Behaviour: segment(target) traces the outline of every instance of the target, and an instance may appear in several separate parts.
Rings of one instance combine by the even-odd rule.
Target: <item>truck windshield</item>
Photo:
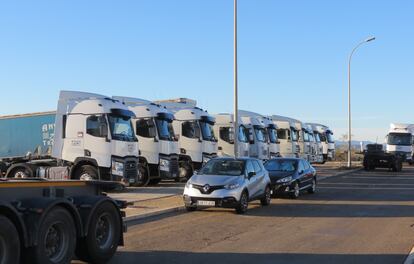
[[[291,129],[291,135],[292,141],[296,141],[294,142],[298,141],[298,137],[299,131],[295,130],[296,129]]]
[[[389,133],[388,136],[387,140],[387,144],[392,145],[396,145],[407,146],[412,145],[412,135],[409,133]]]
[[[133,130],[130,117],[122,116],[111,114],[109,114],[108,117],[109,124],[111,133],[112,139],[122,141],[126,141],[131,142],[136,140]]]
[[[268,127],[267,130],[267,132],[270,144],[271,143],[277,143],[277,134],[276,129]]]
[[[203,139],[203,140],[210,141],[215,141],[215,138],[213,129],[213,125],[209,123],[203,121],[199,121],[200,126]]]
[[[242,142],[247,143],[248,141],[248,137],[246,133],[246,128],[243,126],[239,126],[239,130],[238,137],[240,142]]]
[[[245,165],[245,161],[239,160],[230,160],[214,159],[216,160],[211,160],[200,170],[199,175],[207,175],[228,176],[239,176],[243,174]]]
[[[314,133],[314,135],[315,141],[319,143],[320,141],[321,143],[321,140],[319,136],[319,133]]]
[[[265,129],[261,127],[254,127],[255,134],[258,141],[262,142],[266,142]]]
[[[326,133],[326,138],[327,136],[328,143],[334,143],[333,134],[331,133]]]
[[[155,118],[156,126],[157,126],[158,134],[160,140],[171,141],[175,140],[174,139],[174,131],[172,125],[172,120],[159,118]]]

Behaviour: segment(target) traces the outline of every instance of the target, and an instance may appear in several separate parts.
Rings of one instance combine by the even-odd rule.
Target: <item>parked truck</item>
[[[321,163],[324,163],[329,160],[333,160],[335,157],[335,143],[333,137],[333,132],[328,126],[320,124],[315,123],[311,123],[311,124],[314,128],[314,132],[315,130],[319,135],[322,144],[323,162]]]
[[[291,119],[294,124],[295,130],[297,134],[298,143],[299,147],[299,157],[300,157],[309,161],[310,161],[311,157],[311,145],[308,131],[304,125],[301,121],[296,119]]]
[[[218,143],[218,156],[228,156],[233,157],[235,156],[234,149],[235,136],[234,129],[234,125],[233,121],[234,119],[233,114],[226,113],[223,113],[215,115],[214,133],[217,135]],[[239,128],[238,133],[238,157],[249,157],[249,141],[248,137],[249,133],[247,127],[243,125],[240,116],[238,119]]]
[[[178,142],[174,134],[173,123],[174,117],[173,113],[160,105],[147,100],[135,98],[114,96],[113,98],[122,102],[134,113],[133,124],[134,130],[139,142],[140,157],[139,158],[139,165],[140,175],[136,185],[139,186],[144,186],[148,184],[156,184],[162,179],[172,179],[179,180],[178,149]]]
[[[7,116],[0,117],[0,169],[3,177],[12,178],[27,178],[36,177],[56,179],[103,180],[122,181],[127,184],[135,182],[137,177],[138,143],[133,133],[131,119],[134,115],[126,106],[117,101],[102,95],[81,92],[67,91],[61,91],[57,107],[57,111]]]
[[[28,178],[24,179],[1,179],[0,184],[0,263],[10,264],[25,263],[43,264],[48,263],[70,263],[75,256],[80,260],[91,263],[106,263],[115,253],[119,245],[123,245],[123,232],[127,230],[121,218],[126,215],[121,209],[127,205],[123,202],[114,200],[102,194],[107,188],[114,189],[115,182],[75,181],[49,181],[39,178],[33,179]]]
[[[241,114],[241,121],[244,126],[248,129],[249,149],[249,153],[250,157],[252,157],[263,160],[269,160],[269,149],[268,142],[266,136],[266,130],[264,126],[256,117],[249,115],[245,115]]]
[[[269,117],[274,123],[277,128],[277,136],[280,143],[280,155],[283,157],[299,157],[300,148],[298,143],[297,132],[294,122],[290,118],[278,115],[273,115]]]
[[[399,156],[401,160],[409,162],[411,165],[413,162],[413,142],[414,128],[414,124],[391,123],[390,126],[389,132],[386,137],[386,152],[392,154]]]
[[[314,149],[315,154],[314,162],[317,163],[323,163],[323,146],[320,137],[320,135],[315,125],[311,123],[306,123],[306,127],[307,126],[309,131],[313,134],[313,137],[315,142]]]
[[[196,101],[186,98],[179,98],[177,99],[173,99],[156,101],[154,102],[165,107],[174,113],[173,127],[178,139],[179,155],[179,177],[187,179],[193,175],[194,170],[199,170],[206,162],[215,157],[217,157],[217,140],[215,136],[213,127],[216,119],[206,111],[196,106]]]
[[[268,154],[269,158],[273,158],[280,157],[280,145],[279,147],[280,142],[278,141],[277,134],[277,128],[273,121],[268,117],[254,112],[248,111],[240,111],[240,115],[250,116],[255,118],[264,126],[265,130],[265,136],[267,141],[268,147]]]

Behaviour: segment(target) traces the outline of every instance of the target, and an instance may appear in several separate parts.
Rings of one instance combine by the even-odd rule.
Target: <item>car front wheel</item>
[[[298,182],[296,181],[293,185],[293,189],[291,193],[290,192],[290,197],[293,199],[297,199],[299,197],[300,193],[300,188]]]
[[[246,191],[244,191],[241,196],[240,199],[238,206],[236,208],[236,212],[239,214],[243,214],[247,212],[248,206],[248,195]]]
[[[269,186],[268,185],[265,189],[265,192],[263,197],[260,201],[262,206],[266,206],[270,205],[271,201],[271,190]]]
[[[310,188],[308,189],[308,193],[312,194],[316,192],[316,180],[314,177],[312,180],[312,184]]]

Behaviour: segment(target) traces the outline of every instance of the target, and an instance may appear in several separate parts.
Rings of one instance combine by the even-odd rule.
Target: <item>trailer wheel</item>
[[[104,202],[97,207],[91,218],[87,236],[79,240],[76,255],[83,261],[94,263],[106,263],[115,253],[117,249],[121,235],[121,220],[118,211],[112,203],[108,202]]]
[[[70,263],[73,257],[75,249],[77,236],[76,233],[75,224],[71,214],[65,209],[61,207],[56,207],[49,212],[45,217],[39,227],[38,236],[38,244],[34,247],[28,249],[28,253],[26,256],[29,262],[42,264],[47,263]]]
[[[96,168],[94,166],[90,165],[81,165],[76,171],[75,175],[76,179],[82,180],[86,180],[88,181],[93,180],[97,180],[98,178],[98,172]]]
[[[19,263],[20,259],[20,242],[18,233],[13,223],[6,217],[0,215],[0,263]]]

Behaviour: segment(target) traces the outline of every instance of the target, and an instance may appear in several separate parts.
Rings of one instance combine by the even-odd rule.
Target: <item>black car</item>
[[[290,197],[295,199],[299,197],[301,190],[306,190],[310,193],[314,193],[316,190],[316,170],[305,159],[297,158],[275,158],[267,161],[264,165],[267,170],[268,170],[272,185],[273,195],[289,194]]]

